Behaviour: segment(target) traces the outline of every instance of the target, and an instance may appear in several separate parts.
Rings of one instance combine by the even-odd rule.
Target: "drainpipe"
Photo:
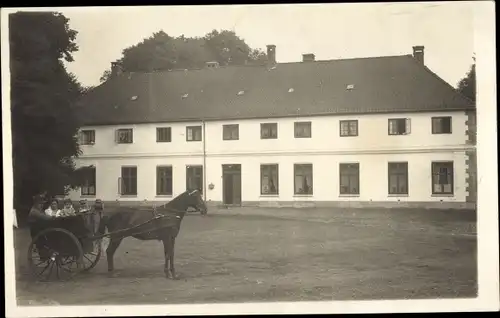
[[[207,191],[206,182],[206,137],[205,130],[206,132],[205,125],[205,120],[202,120],[203,132],[203,176],[203,191],[204,201],[206,202]]]

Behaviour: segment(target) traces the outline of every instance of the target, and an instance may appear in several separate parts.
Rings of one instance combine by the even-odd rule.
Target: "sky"
[[[75,62],[68,64],[68,70],[74,73],[84,85],[99,85],[99,79],[105,69],[109,68],[111,62],[121,57],[122,50],[141,41],[160,29],[173,37],[183,34],[187,37],[202,36],[214,29],[229,29],[245,40],[250,47],[266,50],[266,44],[275,44],[277,62],[300,62],[304,53],[314,53],[317,60],[412,54],[412,46],[425,45],[425,64],[432,70],[454,87],[470,68],[474,51],[473,9],[470,2],[429,2],[425,3],[332,4],[320,4],[195,6],[173,6],[58,8],[70,21],[70,27],[78,32],[77,41],[80,51],[74,54]]]

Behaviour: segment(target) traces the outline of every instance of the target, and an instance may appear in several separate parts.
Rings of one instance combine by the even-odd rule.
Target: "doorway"
[[[223,175],[223,203],[226,205],[233,205],[240,206],[242,197],[241,192],[241,164],[231,164],[229,165],[222,165]]]

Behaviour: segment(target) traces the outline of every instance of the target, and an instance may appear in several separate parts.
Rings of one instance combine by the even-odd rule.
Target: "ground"
[[[116,276],[108,277],[105,255],[91,273],[83,274],[69,282],[37,283],[30,281],[26,266],[26,256],[29,240],[27,230],[15,230],[15,242],[17,277],[17,294],[19,305],[42,303],[67,305],[208,303],[231,302],[321,300],[409,299],[438,298],[477,297],[477,268],[476,259],[477,243],[475,229],[476,216],[474,211],[393,209],[271,209],[242,208],[230,210],[217,210],[205,217],[196,214],[188,215],[183,221],[176,247],[176,266],[180,280],[166,280],[163,271],[163,246],[157,241],[144,242],[129,238],[122,243],[115,256]]]

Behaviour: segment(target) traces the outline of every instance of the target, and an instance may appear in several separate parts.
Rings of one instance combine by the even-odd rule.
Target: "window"
[[[189,141],[201,141],[202,139],[202,127],[200,126],[189,126],[185,128],[187,132],[186,135],[186,140]]]
[[[199,190],[202,194],[203,192],[203,167],[201,166],[187,166],[186,171],[186,188],[188,191]]]
[[[156,171],[157,183],[157,195],[172,195],[173,191],[173,187],[172,168],[171,166],[158,166]]]
[[[90,167],[83,169],[83,180],[81,188],[81,195],[84,196],[95,196],[96,194],[96,168],[94,167]]]
[[[131,129],[118,129],[117,131],[116,129],[116,134],[115,139],[116,137],[116,142],[120,144],[132,143],[133,141],[133,130]]]
[[[295,134],[295,138],[311,138],[312,135],[311,122],[295,122],[295,130],[294,128]]]
[[[452,130],[451,123],[451,117],[433,117],[432,120],[432,134],[451,134]]]
[[[352,163],[348,164],[340,164],[339,168],[340,172],[340,195],[356,195],[360,194],[359,179],[359,163]]]
[[[358,136],[358,121],[356,120],[342,120],[344,121],[340,121],[340,135],[341,137],[350,136]]]
[[[160,127],[158,128],[157,129],[157,142],[171,142],[171,127]]]
[[[93,130],[82,130],[79,135],[79,141],[80,145],[91,145],[95,143],[95,131]]]
[[[294,164],[294,193],[297,195],[304,195],[302,194],[313,195],[313,173],[312,164]]]
[[[239,125],[237,124],[232,124],[230,125],[223,125],[223,140],[238,140],[239,138]]]
[[[278,164],[265,164],[261,166],[261,195],[275,195],[279,194],[278,168]]]
[[[411,120],[407,118],[400,118],[398,119],[389,119],[389,123],[388,127],[389,131],[389,135],[405,135],[410,134],[411,130]]]
[[[262,124],[261,125],[261,139],[277,139],[277,123],[264,123]]]
[[[390,194],[408,194],[408,162],[389,162],[388,167],[389,193]]]
[[[453,194],[454,180],[453,162],[432,162],[432,187],[433,185],[432,194]]]
[[[121,170],[121,187],[120,191],[121,195],[137,195],[137,167],[122,167]]]

